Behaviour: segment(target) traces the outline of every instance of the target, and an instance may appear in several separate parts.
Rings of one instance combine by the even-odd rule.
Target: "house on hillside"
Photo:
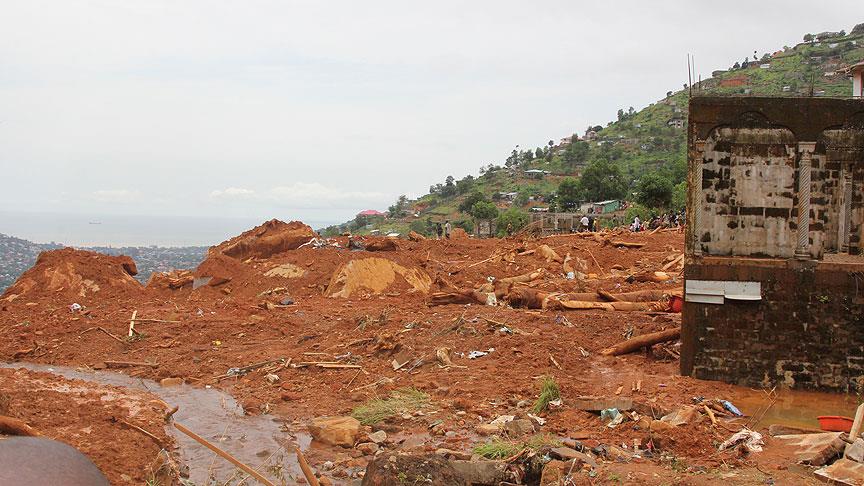
[[[572,142],[572,135],[571,137],[567,137],[561,138],[559,142],[559,146],[566,146],[571,144]]]
[[[386,213],[371,209],[367,209],[358,213],[357,216],[366,217],[385,217]]]
[[[592,204],[593,214],[601,214],[613,212],[618,210],[621,206],[621,200],[607,200],[605,201],[596,202]]]
[[[864,61],[848,67],[848,71],[852,78],[852,96],[856,98],[860,98],[864,97]]]
[[[524,173],[526,176],[538,179],[541,179],[546,175],[550,173],[549,171],[537,169],[529,169],[524,171]]]
[[[668,119],[667,125],[671,127],[679,129],[683,129],[684,127],[684,119],[680,117],[674,117],[669,120]]]
[[[586,132],[584,138],[587,141],[591,141],[597,138],[597,133],[593,130],[588,129]]]

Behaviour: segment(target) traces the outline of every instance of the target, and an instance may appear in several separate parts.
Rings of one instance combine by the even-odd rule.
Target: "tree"
[[[557,202],[562,208],[562,209],[570,211],[575,209],[579,202],[580,196],[579,184],[575,179],[568,177],[561,181],[558,188],[557,195]]]
[[[468,175],[460,180],[456,182],[456,188],[457,194],[465,194],[469,192],[473,188],[475,179],[472,175]]]
[[[459,205],[459,210],[464,213],[470,213],[471,210],[475,203],[487,201],[486,197],[483,193],[479,191],[475,191],[467,196]]]
[[[618,165],[605,158],[599,158],[592,161],[583,171],[582,176],[578,182],[578,191],[586,200],[593,201],[598,201],[621,198],[626,194],[627,184]],[[614,153],[610,152],[609,157],[615,157]]]
[[[734,70],[740,69],[741,66],[739,62],[735,62],[735,63],[732,68]]]
[[[541,159],[544,158],[545,154],[544,150],[540,147],[537,147],[535,151],[534,157],[537,159]]]
[[[563,159],[566,165],[571,169],[578,165],[584,164],[588,154],[589,148],[588,143],[581,141],[576,141],[567,146],[564,152]]]
[[[498,215],[498,210],[494,203],[485,201],[478,201],[471,207],[470,214],[476,220],[490,220],[495,219]]]
[[[508,225],[510,226],[512,231],[515,232],[524,227],[528,220],[528,217],[526,213],[516,208],[511,207],[498,215],[496,222],[497,233],[499,237],[506,236]]]
[[[395,204],[388,207],[389,217],[394,218],[400,216],[403,210],[407,209],[408,205],[408,199],[406,195],[400,195],[397,200]]]
[[[803,36],[803,40],[806,42],[810,42],[814,40],[814,36],[812,34],[808,33]]]
[[[670,209],[675,210],[680,210],[686,208],[687,189],[687,185],[686,181],[683,181],[674,187],[672,195]]]
[[[452,196],[456,194],[456,187],[454,181],[454,176],[446,176],[445,183],[440,192],[443,196],[447,197]]]
[[[673,185],[670,180],[657,173],[649,173],[642,176],[637,185],[637,202],[642,205],[648,208],[665,208],[670,205],[673,191]]]

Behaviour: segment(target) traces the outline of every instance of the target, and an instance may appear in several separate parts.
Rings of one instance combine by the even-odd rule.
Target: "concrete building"
[[[781,386],[855,392],[864,389],[864,214],[864,99],[698,97],[691,99],[688,126],[688,188],[685,275],[685,303],[683,312],[681,374],[754,386]]]
[[[852,96],[856,98],[860,98],[864,97],[864,62],[861,62],[850,67],[849,71],[852,77]]]

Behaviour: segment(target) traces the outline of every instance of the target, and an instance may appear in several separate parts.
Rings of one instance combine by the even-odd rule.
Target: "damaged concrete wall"
[[[797,98],[704,98],[691,99],[688,132],[688,217],[685,276],[688,281],[760,283],[761,293],[751,301],[728,298],[703,299],[685,294],[682,336],[681,374],[757,386],[783,386],[856,392],[864,381],[864,302],[864,258],[860,257],[864,224],[864,102],[860,100]],[[823,260],[830,254],[832,263]]]

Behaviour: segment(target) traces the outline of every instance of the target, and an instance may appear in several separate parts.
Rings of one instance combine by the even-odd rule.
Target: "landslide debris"
[[[381,293],[389,289],[395,290],[407,287],[414,291],[428,293],[432,283],[431,279],[427,273],[417,268],[407,268],[388,259],[376,257],[354,259],[344,264],[335,271],[325,292],[329,297],[341,297],[346,298],[359,291],[365,290],[371,293]]]
[[[8,302],[24,296],[30,299],[47,295],[54,297],[58,295],[73,297],[88,297],[94,294],[107,295],[139,290],[143,287],[133,276],[137,274],[136,264],[129,256],[111,256],[95,252],[68,248],[45,251],[40,254],[34,266],[19,277],[17,281],[3,293],[2,299]]]
[[[245,260],[249,258],[267,258],[282,252],[296,249],[316,236],[315,232],[307,225],[297,221],[287,223],[274,219],[262,224],[212,248],[208,252],[208,258],[217,254],[225,255],[240,260]]]

